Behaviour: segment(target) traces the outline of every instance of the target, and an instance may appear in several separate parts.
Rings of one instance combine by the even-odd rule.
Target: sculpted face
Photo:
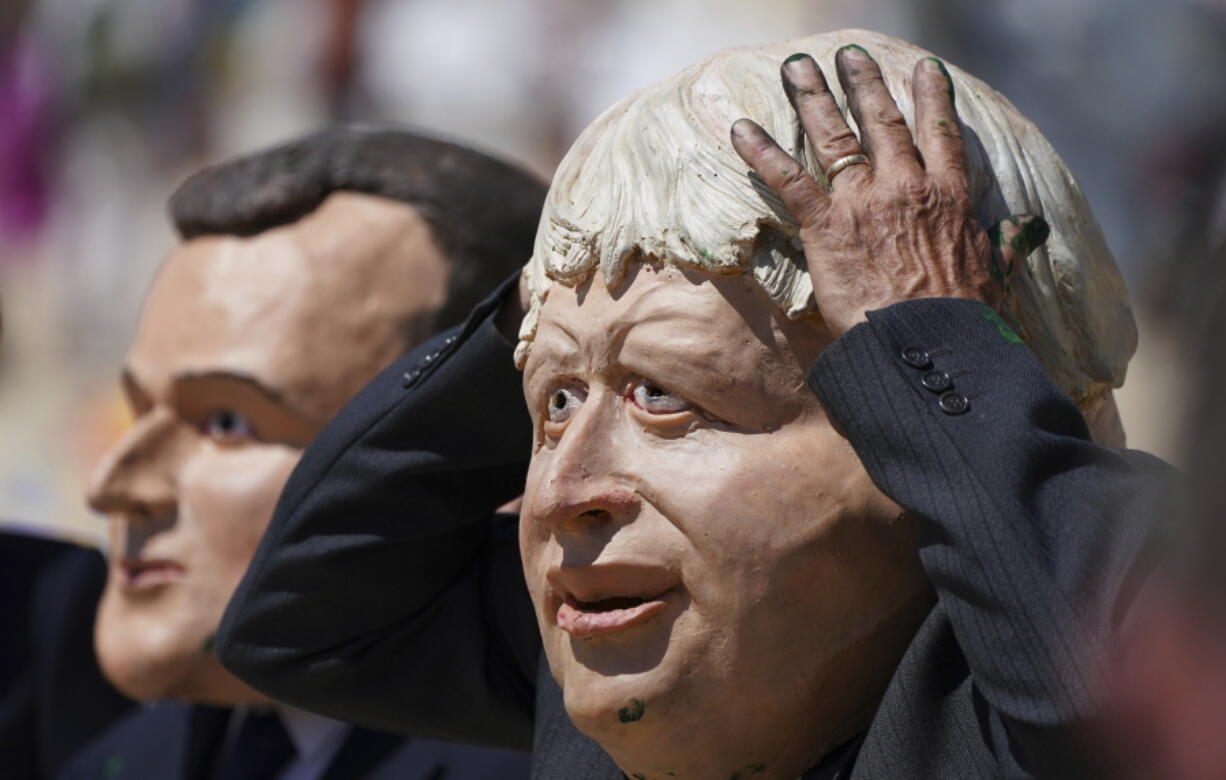
[[[105,674],[124,692],[139,699],[171,697],[225,704],[259,700],[260,696],[227,673],[208,649],[225,607],[250,561],[284,484],[306,444],[357,390],[405,349],[445,297],[447,268],[426,224],[411,206],[372,196],[338,192],[298,222],[248,238],[204,237],[184,242],[169,257],[151,291],[121,379],[134,419],[133,427],[97,467],[89,497],[92,507],[108,515],[109,574],[96,625],[96,645]]]
[[[726,777],[766,765],[770,776],[796,776],[827,750],[862,728],[930,599],[917,555],[913,524],[874,487],[848,443],[833,429],[803,376],[829,338],[815,321],[789,321],[749,277],[705,275],[668,266],[635,265],[611,292],[599,272],[579,287],[551,286],[525,368],[524,386],[536,433],[519,534],[524,566],[552,672],[564,690],[567,710],[581,730],[596,738],[630,776]]]

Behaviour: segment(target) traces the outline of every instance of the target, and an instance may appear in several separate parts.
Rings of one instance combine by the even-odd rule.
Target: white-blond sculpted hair
[[[621,100],[588,126],[560,164],[547,197],[527,275],[532,304],[521,328],[516,361],[522,367],[534,335],[542,304],[552,284],[578,285],[599,268],[610,288],[620,283],[628,262],[637,258],[723,274],[750,273],[791,319],[818,315],[797,239],[798,227],[776,198],[754,179],[730,144],[729,131],[736,118],[750,117],[823,180],[781,86],[779,68],[786,56],[805,51],[819,62],[839,103],[846,102],[835,76],[834,54],[849,42],[864,46],[878,62],[891,93],[909,123],[913,121],[911,76],[915,63],[929,52],[899,40],[868,31],[846,30],[774,44],[731,49]],[[971,197],[985,229],[1011,215],[1042,214],[1051,228],[1049,240],[1014,274],[1004,312],[1058,384],[1090,414],[1106,414],[1105,428],[1118,428],[1109,391],[1123,382],[1126,364],[1135,349],[1136,333],[1126,292],[1100,228],[1072,174],[1041,133],[1000,94],[955,66],[950,66],[966,146]]]

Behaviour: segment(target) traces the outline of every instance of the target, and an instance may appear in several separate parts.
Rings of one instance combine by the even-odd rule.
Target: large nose
[[[623,467],[625,448],[632,445],[620,424],[620,397],[610,393],[602,397],[590,395],[553,448],[539,450],[537,456],[545,459],[526,510],[533,519],[554,531],[578,530],[604,523],[623,524],[632,520],[641,508],[631,471]]]
[[[89,504],[96,512],[142,518],[164,517],[173,513],[176,505],[176,473],[183,449],[184,433],[171,412],[156,406],[138,419],[134,425],[104,457],[93,473],[87,496]]]

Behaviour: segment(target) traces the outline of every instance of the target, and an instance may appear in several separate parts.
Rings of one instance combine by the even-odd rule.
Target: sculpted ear
[[[1009,282],[1027,256],[1044,244],[1050,233],[1050,228],[1044,219],[1037,215],[1020,215],[1006,218],[989,230],[989,236],[992,246],[992,255],[989,262],[991,275],[1004,288],[1008,287]]]

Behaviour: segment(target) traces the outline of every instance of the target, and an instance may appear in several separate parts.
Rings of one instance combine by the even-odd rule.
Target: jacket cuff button
[[[938,370],[933,370],[924,374],[921,378],[920,382],[923,387],[930,391],[939,393],[948,390],[952,387],[952,381],[950,377],[946,372]]]
[[[970,407],[969,399],[965,396],[952,390],[941,395],[938,400],[938,405],[943,412],[949,415],[960,415],[968,411]]]
[[[918,347],[908,347],[902,351],[901,355],[904,362],[911,367],[918,369],[928,369],[931,365],[931,360],[928,352]]]

